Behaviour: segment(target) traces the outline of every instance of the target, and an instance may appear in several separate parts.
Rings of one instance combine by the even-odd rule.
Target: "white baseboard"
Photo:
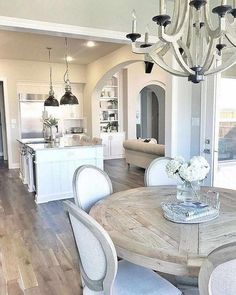
[[[19,169],[20,166],[19,163],[9,163],[9,169]]]
[[[73,192],[69,192],[67,193],[55,194],[51,194],[39,196],[36,193],[35,198],[35,202],[38,204],[46,203],[52,201],[61,200],[66,199],[73,198]]]

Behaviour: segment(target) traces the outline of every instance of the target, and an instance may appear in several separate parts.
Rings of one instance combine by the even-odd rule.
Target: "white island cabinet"
[[[100,145],[81,145],[66,147],[56,146],[50,146],[50,144],[29,144],[26,146],[34,151],[34,166],[33,171],[34,177],[35,197],[36,203],[42,203],[50,201],[69,198],[73,197],[72,181],[74,172],[79,166],[87,164],[95,165],[95,166],[103,170],[103,147]],[[92,179],[91,184],[92,186]]]

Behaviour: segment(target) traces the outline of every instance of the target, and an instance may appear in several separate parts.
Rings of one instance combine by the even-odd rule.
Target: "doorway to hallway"
[[[7,166],[8,155],[7,152],[7,143],[6,124],[5,112],[4,93],[4,86],[2,81],[0,81],[0,167],[4,167]]]
[[[155,85],[149,85],[142,89],[137,98],[136,109],[136,134],[137,138],[152,138],[156,139],[159,144],[165,144],[165,91],[162,87]]]

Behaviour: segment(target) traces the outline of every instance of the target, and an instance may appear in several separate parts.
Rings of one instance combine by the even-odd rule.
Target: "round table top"
[[[236,191],[218,188],[214,188],[215,191],[219,191],[221,205],[219,218],[211,221],[199,224],[182,224],[174,223],[165,219],[160,204],[172,195],[176,195],[176,187],[172,186],[161,186],[157,187],[142,187],[115,193],[99,202],[92,207],[90,213],[105,229],[109,234],[116,248],[119,257],[154,270],[176,275],[187,276],[197,276],[203,260],[212,250],[218,247],[231,242],[236,242]]]

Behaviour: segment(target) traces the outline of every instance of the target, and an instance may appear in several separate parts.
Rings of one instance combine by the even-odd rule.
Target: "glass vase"
[[[200,186],[199,182],[193,182],[183,181],[181,184],[177,185],[177,199],[184,202],[185,203],[190,203],[190,202],[198,200],[199,190],[200,192]]]

